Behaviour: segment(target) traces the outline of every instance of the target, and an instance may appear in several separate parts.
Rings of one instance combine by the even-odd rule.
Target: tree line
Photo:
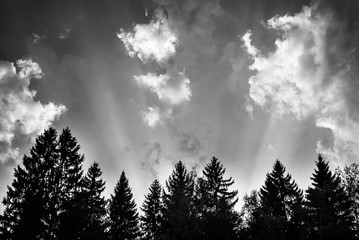
[[[304,192],[299,187],[280,161],[276,160],[262,187],[244,196],[244,204],[241,211],[236,211],[234,207],[238,200],[236,190],[230,190],[234,180],[225,176],[226,169],[215,156],[205,166],[200,177],[193,171],[188,170],[183,162],[179,161],[163,187],[157,179],[153,181],[141,207],[141,215],[137,210],[128,178],[123,170],[109,200],[101,196],[105,188],[105,183],[102,178],[102,172],[98,163],[93,163],[85,174],[82,165],[85,157],[79,153],[80,146],[68,127],[59,134],[51,127],[38,137],[28,156],[24,155],[22,163],[15,168],[13,181],[2,202],[5,208],[0,217],[0,239],[22,240],[43,239],[49,240],[64,239],[133,240],[242,240],[251,239],[255,240],[348,239],[359,239],[359,165],[354,163],[341,170],[331,171],[327,162],[319,154],[316,163],[316,168],[311,178],[313,184]]]

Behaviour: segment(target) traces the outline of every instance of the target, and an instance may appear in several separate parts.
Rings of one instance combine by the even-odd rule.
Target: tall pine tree
[[[328,162],[325,162],[322,156],[318,154],[318,160],[316,163],[316,168],[312,178],[311,176],[313,186],[308,188],[306,195],[307,200],[306,205],[308,214],[307,223],[308,239],[320,239],[324,240],[329,239],[353,239],[353,233],[350,228],[353,219],[352,218],[350,210],[350,202],[348,197],[340,183],[340,179],[330,171]]]
[[[101,179],[102,172],[97,161],[90,166],[90,167],[85,177],[83,178],[82,201],[84,204],[80,207],[84,209],[83,211],[84,215],[82,216],[83,226],[80,233],[80,239],[85,240],[102,240],[107,238],[105,231],[106,225],[105,221],[106,215],[106,202],[102,194],[105,188],[105,182]]]
[[[198,239],[199,235],[199,232],[196,221],[196,217],[194,209],[194,178],[192,174],[188,172],[181,160],[175,165],[175,169],[166,182],[166,187],[167,191],[164,192],[163,201],[164,204],[163,215],[164,220],[163,225],[163,239],[172,240],[185,240]]]
[[[136,239],[140,236],[138,215],[135,202],[133,198],[133,195],[126,176],[124,170],[121,174],[120,178],[115,187],[114,193],[111,197],[109,208],[110,220],[110,238],[113,240],[132,240]]]
[[[203,224],[203,229],[204,239],[221,239],[225,240],[236,239],[237,235],[236,231],[239,221],[239,214],[233,209],[238,200],[237,195],[237,191],[230,191],[229,188],[234,184],[234,180],[231,178],[225,179],[224,176],[226,170],[217,158],[213,157],[210,162],[205,167],[203,171],[203,177],[199,179],[199,196],[202,203],[200,208]]]
[[[65,129],[59,137],[55,129],[50,128],[37,137],[35,145],[30,149],[30,156],[24,156],[23,161],[23,167],[18,166],[15,171],[15,178],[12,186],[8,188],[8,193],[3,202],[5,206],[4,214],[1,218],[2,231],[6,239],[72,239],[67,236],[77,236],[71,233],[77,233],[76,226],[75,217],[62,218],[65,216],[74,216],[75,208],[76,205],[74,200],[79,192],[80,183],[82,176],[82,166],[83,156],[78,153],[80,148],[76,140],[71,134],[70,129]],[[71,220],[75,224],[68,224]],[[63,238],[61,233],[66,233]],[[67,225],[67,229],[62,227]]]
[[[47,204],[53,191],[52,187],[49,183],[52,176],[52,172],[58,158],[57,147],[57,133],[55,129],[51,128],[37,137],[35,145],[30,149],[30,156],[24,156],[23,161],[23,166],[19,166],[15,169],[14,178],[12,185],[8,187],[8,191],[6,197],[2,200],[5,207],[4,213],[0,220],[1,222],[1,230],[2,234],[1,239],[34,239],[47,238],[51,230],[49,227],[52,223],[54,217],[50,216],[52,212],[48,208]]]
[[[144,240],[159,240],[161,236],[161,226],[163,221],[162,214],[163,205],[162,202],[162,188],[158,180],[154,180],[150,187],[150,193],[146,196],[141,208],[144,214],[141,217],[142,226],[144,233]]]
[[[84,156],[79,153],[80,147],[76,138],[72,136],[70,128],[64,129],[59,137],[58,143],[59,161],[55,173],[56,179],[55,184],[54,201],[57,204],[56,211],[58,211],[59,218],[57,234],[60,240],[63,239],[69,240],[70,239],[77,239],[81,230],[82,226],[80,221],[77,221],[83,213],[80,207],[82,203],[81,188],[81,184],[83,175],[82,164],[84,160]]]
[[[262,210],[262,215],[265,225],[263,234],[268,238],[277,239],[281,238],[284,239],[295,239],[300,231],[303,196],[302,192],[292,178],[290,174],[285,174],[285,168],[279,160],[276,160],[271,173],[267,174],[264,186],[260,190],[260,194]]]

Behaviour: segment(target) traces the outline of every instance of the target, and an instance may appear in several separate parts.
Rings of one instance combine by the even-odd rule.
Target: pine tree
[[[30,156],[24,156],[23,161],[23,167],[19,166],[15,169],[14,181],[11,187],[8,187],[8,193],[3,202],[5,206],[4,214],[1,218],[2,231],[6,239],[61,239],[61,233],[72,234],[76,226],[75,222],[76,216],[72,213],[76,212],[74,199],[78,195],[80,183],[82,176],[82,166],[83,156],[78,153],[80,147],[75,139],[71,134],[70,129],[65,129],[59,137],[55,129],[50,128],[37,137],[35,145],[30,149]],[[61,232],[63,226],[66,221],[68,228]],[[66,219],[62,216],[73,216]],[[72,239],[67,236],[62,238],[68,239]],[[71,219],[74,224],[69,224]]]
[[[137,239],[140,235],[138,223],[138,214],[136,209],[136,205],[133,198],[133,195],[124,171],[123,171],[118,182],[117,183],[114,191],[114,195],[111,195],[110,206],[109,204],[110,220],[110,235],[111,239],[115,240],[130,240]]]
[[[162,201],[162,188],[158,180],[154,180],[150,187],[150,193],[146,196],[141,208],[144,214],[141,218],[142,225],[144,232],[144,239],[149,240],[159,240],[161,236],[161,225],[163,220],[162,217],[162,210],[163,206]]]
[[[234,184],[234,180],[231,178],[225,179],[224,176],[226,170],[217,158],[213,157],[210,163],[206,165],[203,171],[203,178],[199,178],[199,191],[202,204],[201,211],[202,218],[204,225],[203,227],[204,239],[236,239],[236,229],[238,225],[239,217],[237,212],[235,212],[234,207],[238,200],[237,195],[237,191],[229,191],[229,188]]]
[[[322,156],[318,154],[318,160],[316,163],[317,168],[311,177],[313,186],[308,188],[306,192],[307,196],[306,195],[307,200],[306,204],[308,215],[307,223],[309,239],[351,239],[354,237],[350,227],[352,223],[352,218],[350,212],[350,201],[342,186],[340,186],[340,179],[330,171],[328,162],[325,162]]]
[[[24,156],[23,161],[23,166],[17,166],[14,175],[14,180],[11,186],[8,186],[8,191],[6,197],[2,200],[5,207],[4,213],[0,220],[1,224],[2,239],[37,239],[46,237],[50,231],[49,226],[52,219],[48,217],[51,213],[47,207],[47,203],[51,194],[51,187],[49,184],[52,170],[56,162],[57,156],[57,133],[55,129],[50,128],[37,137],[35,145],[30,149],[30,156]]]
[[[302,192],[292,178],[290,174],[285,175],[285,167],[281,164],[279,160],[276,160],[272,172],[267,174],[264,186],[260,190],[260,194],[262,209],[262,216],[265,223],[264,232],[263,234],[267,236],[267,238],[277,239],[281,238],[288,239],[294,239],[297,237],[300,230],[301,219],[300,215],[302,212],[301,208],[303,203],[303,196]]]
[[[166,182],[166,187],[167,191],[164,192],[163,201],[164,205],[163,214],[163,239],[172,240],[172,239],[179,240],[185,240],[198,239],[198,232],[195,213],[193,203],[194,205],[194,180],[193,175],[188,172],[184,164],[180,161],[175,165],[175,169]]]
[[[59,160],[55,170],[55,191],[53,195],[54,196],[55,208],[58,213],[58,226],[57,235],[59,239],[77,239],[82,227],[81,221],[76,220],[80,219],[83,213],[83,209],[79,207],[83,204],[82,200],[81,183],[83,175],[82,164],[84,160],[84,156],[79,153],[80,147],[75,137],[73,137],[69,128],[64,129],[59,137],[58,144]]]
[[[87,240],[97,240],[106,239],[105,228],[106,206],[106,202],[102,194],[105,188],[105,182],[101,179],[102,172],[97,161],[90,166],[90,167],[86,175],[83,180],[82,201],[84,204],[80,207],[84,209],[84,214],[82,219],[83,227],[80,233],[80,239]]]

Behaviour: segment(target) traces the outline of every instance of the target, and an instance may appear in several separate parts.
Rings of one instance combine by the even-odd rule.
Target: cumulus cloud
[[[159,99],[164,102],[168,103],[172,105],[176,105],[190,100],[191,96],[190,81],[186,76],[184,72],[172,72],[174,71],[164,74],[157,75],[152,73],[149,73],[145,75],[134,76],[135,80],[139,86],[147,88],[154,93],[156,93]]]
[[[167,63],[168,60],[176,54],[176,47],[178,44],[178,40],[176,32],[172,29],[171,29],[167,20],[163,15],[162,11],[158,11],[154,19],[147,24],[136,24],[132,32],[127,32],[122,29],[116,36],[121,39],[125,46],[128,53],[131,57],[137,56],[141,61],[145,63],[150,60],[154,60],[155,61],[162,65]]]
[[[190,87],[190,81],[184,72],[177,71],[174,62],[176,55],[176,50],[179,40],[176,32],[167,19],[162,10],[156,10],[154,17],[148,24],[136,24],[132,31],[127,32],[122,29],[118,36],[122,41],[130,57],[138,57],[145,65],[149,61],[154,61],[167,72],[163,74],[156,74],[151,72],[141,75],[135,75],[134,79],[139,86],[147,89],[156,94],[158,98],[164,105],[164,107],[157,106],[153,107],[148,107],[147,110],[142,110],[141,113],[143,120],[149,127],[154,127],[171,114],[173,106],[181,104],[190,101],[192,95]]]
[[[20,139],[32,142],[38,134],[51,125],[53,121],[66,111],[66,107],[62,105],[57,105],[51,102],[47,104],[43,104],[38,101],[35,101],[36,91],[29,89],[30,80],[34,78],[40,78],[43,74],[38,64],[29,59],[25,60],[18,60],[16,63],[18,70],[17,72],[13,63],[7,62],[0,62],[0,161],[7,162],[11,162],[17,160],[21,152],[21,146],[15,146],[21,142]]]
[[[154,127],[158,125],[158,124],[162,122],[162,118],[163,118],[159,108],[157,107],[148,107],[147,110],[143,110],[139,113],[142,115],[142,119],[144,123],[148,126],[153,128]]]
[[[357,136],[359,136],[358,105],[352,102],[359,102],[356,100],[359,93],[355,50],[358,44],[358,39],[346,30],[345,22],[337,17],[334,11],[329,9],[319,10],[317,3],[309,7],[304,7],[301,12],[293,16],[278,16],[271,19],[267,22],[268,28],[278,31],[280,36],[275,42],[275,51],[264,54],[251,44],[251,33],[247,32],[242,38],[246,50],[253,60],[250,69],[256,72],[249,80],[251,99],[258,105],[270,111],[277,117],[289,114],[300,120],[313,115],[316,120],[316,126],[328,129],[332,132],[333,139],[324,139],[318,143],[317,150],[335,159],[350,160],[359,158],[359,148],[357,144]]]

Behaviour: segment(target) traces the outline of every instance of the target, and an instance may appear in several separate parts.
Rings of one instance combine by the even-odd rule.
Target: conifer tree
[[[64,129],[59,137],[58,144],[59,160],[55,170],[55,191],[53,195],[56,208],[55,208],[58,213],[58,218],[59,220],[57,234],[60,239],[77,239],[82,227],[81,221],[77,221],[77,219],[81,219],[81,215],[83,214],[83,209],[79,207],[83,204],[82,199],[82,194],[81,192],[83,172],[82,168],[82,164],[84,160],[84,156],[79,153],[80,147],[76,138],[72,136],[70,128]]]
[[[300,215],[302,212],[303,197],[302,192],[292,178],[290,174],[285,175],[285,168],[278,159],[275,161],[272,172],[267,174],[264,186],[260,190],[260,194],[262,210],[262,216],[265,223],[264,232],[263,234],[267,236],[267,238],[277,239],[281,237],[283,239],[295,239],[300,231],[301,219]]]
[[[120,178],[115,187],[114,193],[111,197],[109,208],[110,220],[110,238],[113,240],[131,240],[136,239],[140,236],[139,227],[138,215],[135,202],[133,198],[133,195],[126,176],[124,170],[121,174]]]
[[[163,214],[163,231],[164,229],[163,239],[172,240],[172,239],[179,240],[185,240],[198,239],[198,232],[195,213],[193,203],[194,205],[194,180],[193,175],[188,172],[181,160],[175,165],[175,169],[166,182],[166,187],[167,191],[164,192],[163,201],[164,205]]]
[[[203,178],[199,178],[199,191],[202,204],[201,208],[201,212],[203,224],[203,229],[204,239],[236,239],[236,229],[238,226],[239,217],[237,212],[235,212],[234,207],[238,200],[237,195],[237,191],[230,191],[229,188],[234,184],[234,180],[231,178],[225,179],[224,176],[226,170],[217,158],[213,157],[210,162],[205,167],[203,171]]]
[[[8,191],[6,197],[2,200],[5,207],[4,213],[0,220],[1,230],[2,234],[1,239],[36,239],[48,237],[50,232],[50,227],[52,218],[47,217],[52,213],[47,207],[47,203],[52,192],[52,188],[49,184],[52,169],[53,169],[57,159],[57,133],[55,129],[50,128],[37,137],[35,145],[30,149],[30,156],[24,156],[23,161],[23,166],[19,166],[15,169],[14,178],[12,185],[8,187]]]
[[[149,240],[159,240],[161,236],[161,227],[163,219],[162,218],[162,210],[163,206],[162,201],[162,188],[158,180],[154,180],[151,185],[149,194],[146,196],[141,208],[144,214],[141,218],[142,225],[144,232],[144,239]]]
[[[83,156],[78,153],[80,147],[75,139],[71,134],[70,129],[65,129],[59,137],[55,129],[50,128],[37,137],[35,145],[30,149],[30,155],[23,158],[23,167],[18,166],[15,171],[15,178],[12,186],[8,188],[8,193],[3,202],[5,206],[4,214],[1,218],[2,231],[8,239],[61,239],[61,233],[66,233],[64,239],[72,239],[67,236],[73,233],[76,226],[75,217],[70,217],[64,220],[63,216],[74,216],[76,203],[74,201],[75,197],[79,191],[80,181],[82,174],[82,166]],[[65,222],[68,228],[62,228]],[[75,224],[69,224],[70,220]]]
[[[101,179],[102,172],[97,161],[90,166],[90,167],[86,175],[83,180],[83,186],[82,195],[84,204],[80,207],[84,209],[83,223],[83,227],[80,233],[80,239],[87,240],[93,239],[94,240],[99,240],[106,239],[105,228],[106,206],[106,202],[102,194],[105,188],[105,182]]]
[[[308,214],[307,225],[308,235],[309,239],[353,239],[353,233],[350,228],[352,221],[352,217],[350,213],[350,202],[348,197],[340,183],[340,179],[330,171],[328,163],[324,161],[323,157],[319,154],[316,163],[316,168],[312,178],[311,176],[313,186],[308,188],[306,195],[307,200],[306,205]]]

